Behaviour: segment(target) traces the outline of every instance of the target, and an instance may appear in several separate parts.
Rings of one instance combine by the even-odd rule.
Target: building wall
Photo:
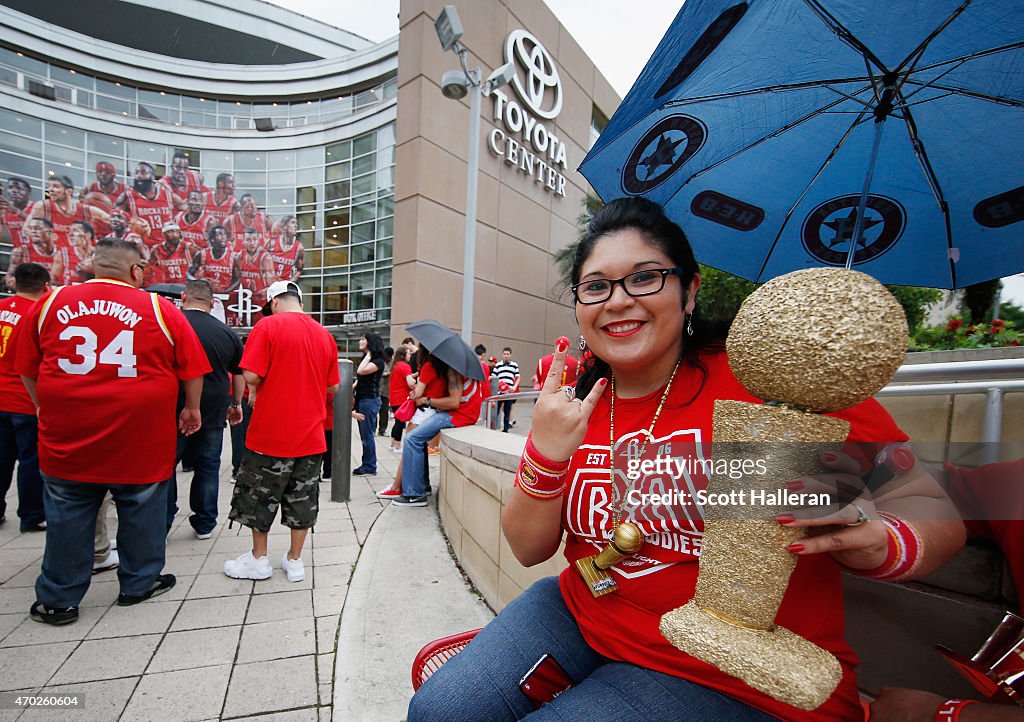
[[[589,148],[593,108],[610,117],[620,99],[542,0],[492,0],[457,3],[471,68],[482,67],[484,76],[505,63],[505,40],[512,31],[524,29],[533,35],[553,57],[563,89],[562,111],[553,119],[536,118],[565,145],[566,157],[564,197],[548,189],[492,152],[488,138],[495,127],[508,135],[507,125],[494,119],[495,99],[482,98],[480,117],[477,234],[474,280],[473,343],[483,343],[494,356],[506,344],[526,371],[540,355],[548,353],[558,335],[575,336],[576,326],[551,255],[577,239],[577,222],[590,186],[575,170]],[[444,72],[460,67],[455,54],[442,52],[433,23],[445,3],[438,0],[402,0],[400,15],[396,152],[395,236],[392,309],[392,342],[403,338],[405,324],[428,316],[457,329],[461,327],[469,111],[469,97],[456,102],[441,95],[440,80]],[[500,91],[522,108],[526,105],[510,86]]]

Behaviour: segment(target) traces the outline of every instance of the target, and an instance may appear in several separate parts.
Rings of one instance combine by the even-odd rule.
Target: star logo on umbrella
[[[671,166],[676,157],[677,149],[680,144],[687,140],[685,134],[674,141],[670,139],[668,133],[662,133],[658,140],[657,147],[649,154],[640,160],[637,166],[644,166],[647,170],[647,180],[662,166]]]
[[[832,239],[825,240],[826,245],[830,248],[834,248],[839,245],[849,243],[852,238],[857,222],[857,208],[852,208],[845,217],[836,217],[831,221],[827,221],[822,224],[836,231]],[[876,220],[870,217],[866,217],[864,223],[864,231],[883,222],[880,220]],[[862,247],[866,246],[865,235],[858,240],[858,245]]]
[[[651,190],[671,176],[702,148],[707,137],[707,130],[703,123],[697,119],[687,115],[671,115],[661,119],[646,131],[635,144],[622,171],[622,189],[630,195],[641,195]]]
[[[867,199],[864,222],[864,232],[854,245],[854,235],[857,223],[860,194],[850,194],[831,199],[819,204],[809,213],[802,226],[801,239],[807,253],[819,262],[837,266],[845,265],[849,253],[854,253],[853,265],[860,265],[871,261],[886,253],[899,241],[906,224],[906,211],[896,199],[870,193]],[[870,235],[865,232],[869,229],[874,229]]]

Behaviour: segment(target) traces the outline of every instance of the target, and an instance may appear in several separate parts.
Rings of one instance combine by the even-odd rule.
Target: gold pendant
[[[618,590],[618,584],[607,570],[617,562],[636,553],[642,546],[644,542],[643,534],[635,524],[626,521],[617,527],[612,539],[600,553],[579,559],[574,563],[595,598]]]

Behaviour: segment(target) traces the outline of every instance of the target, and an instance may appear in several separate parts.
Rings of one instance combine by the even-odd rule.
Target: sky
[[[573,36],[620,96],[624,96],[644,66],[681,6],[680,0],[633,0],[628,4],[622,0],[544,0],[559,20]],[[377,43],[398,34],[399,0],[374,0],[370,3],[350,0],[268,0],[275,4],[355,33]],[[1024,307],[1024,274],[1004,279],[1002,299]]]

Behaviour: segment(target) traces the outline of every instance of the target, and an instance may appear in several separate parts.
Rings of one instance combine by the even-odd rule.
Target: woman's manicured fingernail
[[[782,524],[791,523],[796,520],[795,516],[791,513],[786,512],[782,513],[776,514],[776,521]]]
[[[563,352],[567,350],[569,346],[569,339],[565,337],[559,337],[556,342],[556,350],[559,352]]]
[[[794,492],[798,492],[805,488],[804,482],[797,480],[792,480],[786,483],[786,488],[790,491]]]
[[[835,453],[830,452],[822,453],[821,458],[825,461],[830,462],[834,461],[838,458]]]
[[[597,384],[602,388],[606,387],[608,383],[608,381],[606,378],[602,378],[598,380]]]
[[[794,554],[799,554],[805,550],[805,545],[798,543],[794,543],[787,546],[787,551]]]

